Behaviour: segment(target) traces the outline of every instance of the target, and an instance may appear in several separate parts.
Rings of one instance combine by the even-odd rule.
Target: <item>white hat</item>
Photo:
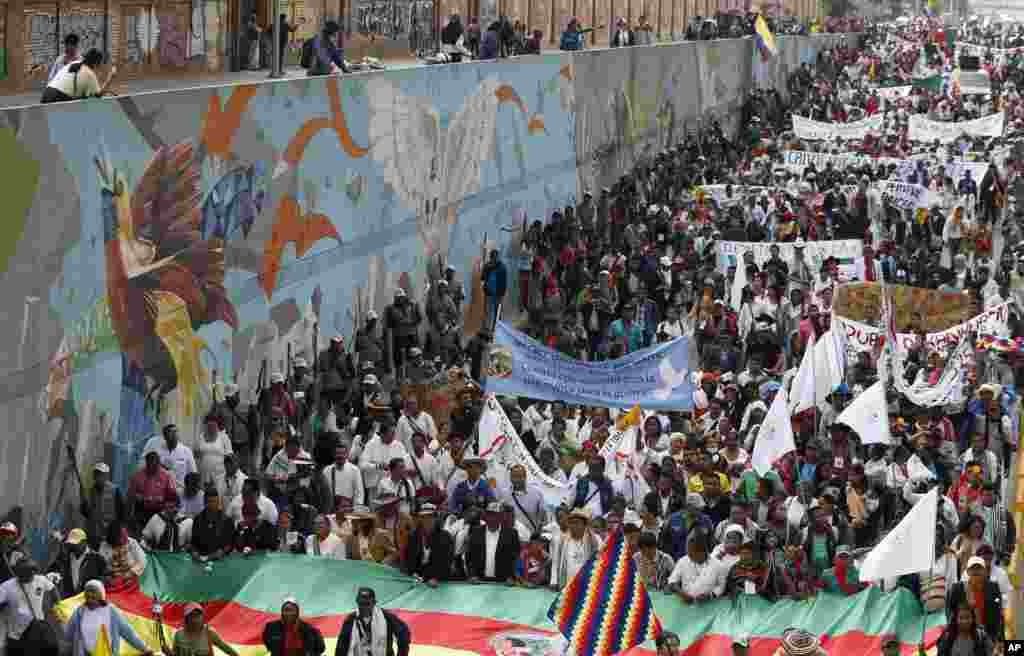
[[[94,471],[109,474],[110,470],[109,466],[105,463],[101,462],[97,462],[94,466]]]
[[[293,366],[297,368],[308,368],[308,364],[305,358],[300,357],[296,357],[293,362]]]
[[[663,266],[667,266],[665,267],[671,266],[672,262],[670,258],[667,256],[662,256],[659,261],[659,263]]]
[[[627,510],[623,517],[622,523],[623,527],[630,526],[641,528],[643,523],[642,520],[637,512],[633,510]]]
[[[271,384],[277,384],[285,382],[285,378],[283,374],[279,372],[276,372],[271,374],[270,380]]]
[[[409,353],[410,357],[415,357],[420,356],[422,355],[422,351],[423,350],[418,347],[412,347],[409,349]]]
[[[404,289],[400,287],[398,287],[395,291],[394,296],[397,298],[401,297],[403,298],[407,296],[407,295]]]
[[[371,384],[375,385],[379,382],[377,378],[374,374],[367,374],[363,379],[363,384]]]
[[[378,319],[378,315],[374,310],[370,310],[367,312],[366,319],[369,320],[374,320]]]
[[[987,565],[983,557],[977,556],[973,556],[968,560],[966,570],[969,571],[973,567],[977,565],[987,568]]]

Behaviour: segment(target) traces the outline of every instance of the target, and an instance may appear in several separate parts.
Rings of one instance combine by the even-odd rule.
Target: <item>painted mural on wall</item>
[[[188,50],[190,37],[187,25],[182,25],[182,20],[178,15],[169,13],[159,13],[158,18],[159,27],[158,44],[161,66],[182,67],[186,65],[188,58]]]
[[[101,457],[112,463],[114,480],[123,483],[136,468],[143,443],[166,422],[175,422],[187,444],[196,438],[216,383],[237,382],[246,401],[253,399],[262,363],[283,372],[289,342],[293,356],[310,356],[316,326],[323,342],[337,333],[347,340],[370,310],[381,313],[399,286],[421,303],[428,279],[444,264],[452,264],[467,293],[467,321],[472,324],[481,309],[474,300],[483,253],[495,247],[512,266],[519,226],[575,201],[580,189],[617,175],[640,156],[675,141],[708,103],[695,90],[699,43],[674,46],[556,55],[501,62],[182,91],[0,112],[0,163],[9,174],[0,179],[9,221],[0,249],[0,332],[8,337],[0,351],[0,420],[17,439],[0,441],[0,485],[9,504],[25,504],[33,543],[45,548],[47,531],[68,517],[78,484],[67,473],[69,445],[84,469]],[[714,107],[727,106],[743,93],[739,74],[722,73]],[[749,63],[751,44],[738,49]]]

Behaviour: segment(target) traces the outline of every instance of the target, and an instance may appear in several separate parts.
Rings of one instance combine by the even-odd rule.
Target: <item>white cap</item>
[[[966,570],[970,571],[969,570],[976,565],[987,568],[987,565],[983,557],[977,556],[973,556],[968,560]]]
[[[374,320],[378,319],[378,315],[374,310],[370,310],[367,312],[366,319],[369,320]]]
[[[99,462],[94,465],[94,471],[100,472],[108,474],[110,473],[110,469],[108,465],[102,462]]]
[[[374,385],[378,384],[378,378],[373,374],[367,374],[363,379],[363,384],[374,384]]]
[[[308,364],[305,358],[299,357],[294,359],[293,366],[297,368],[301,367],[304,368],[308,368]]]
[[[271,374],[270,380],[271,384],[277,384],[285,382],[285,378],[283,374],[279,372],[276,372]]]

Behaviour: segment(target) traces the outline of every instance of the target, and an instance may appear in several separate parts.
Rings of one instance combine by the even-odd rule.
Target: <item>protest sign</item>
[[[803,244],[804,257],[811,271],[818,271],[826,258],[835,257],[839,262],[841,274],[851,278],[858,276],[858,271],[863,271],[863,263],[858,267],[858,260],[863,260],[863,242],[859,240],[809,241]],[[754,242],[720,241],[718,245],[718,269],[723,273],[740,260],[745,252],[751,251],[754,255],[754,262],[760,266],[771,258],[771,246],[776,246],[780,249],[779,257],[789,265],[791,272],[794,268],[796,245],[791,242]]]
[[[558,400],[569,404],[627,408],[639,403],[646,409],[673,410],[691,410],[693,404],[689,370],[689,340],[684,337],[633,352],[615,360],[590,362],[573,359],[545,346],[499,320],[496,327],[485,385],[486,392],[553,401]]]
[[[793,131],[798,138],[816,140],[832,140],[836,138],[847,139],[862,139],[869,130],[882,130],[884,117],[878,114],[859,121],[846,123],[830,123],[815,121],[794,114],[792,118],[793,122]]]
[[[1005,115],[1002,111],[982,118],[967,121],[953,122],[932,121],[917,113],[909,117],[909,138],[914,141],[933,142],[938,139],[940,143],[950,143],[964,134],[974,137],[1001,137],[1004,131]]]
[[[965,323],[976,314],[973,302],[970,297],[959,292],[949,292],[899,285],[889,285],[894,293],[897,331],[909,333],[923,329],[928,333],[944,334],[951,329]],[[881,319],[881,286],[877,283],[858,282],[841,285],[836,289],[832,308],[835,315],[856,321],[877,324]]]

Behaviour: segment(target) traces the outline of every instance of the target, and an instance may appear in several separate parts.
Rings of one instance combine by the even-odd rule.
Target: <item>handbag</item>
[[[19,586],[23,593],[34,618],[22,634],[19,642],[25,647],[29,648],[38,653],[58,653],[59,645],[55,629],[44,619],[36,618],[34,607],[24,585],[19,582]]]

